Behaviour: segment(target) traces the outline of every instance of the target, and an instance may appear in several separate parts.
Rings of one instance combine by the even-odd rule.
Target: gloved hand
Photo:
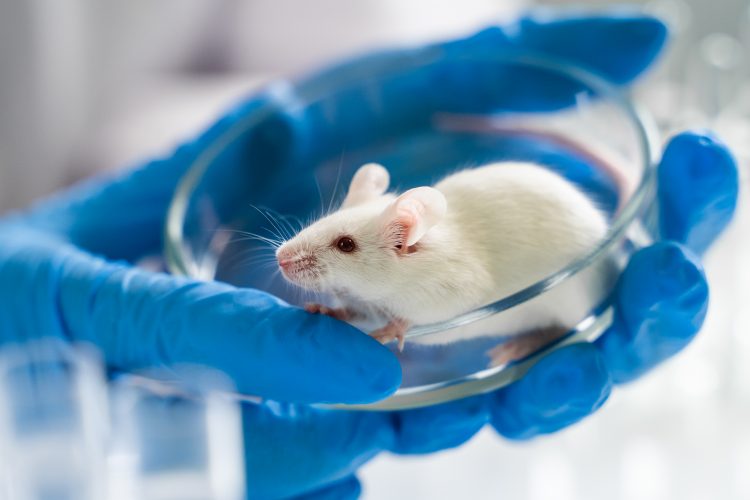
[[[429,408],[389,413],[344,412],[277,404],[245,406],[245,433],[249,492],[253,498],[272,498],[299,495],[305,498],[356,498],[361,488],[354,474],[361,465],[382,451],[407,454],[428,453],[462,444],[488,422],[502,435],[510,439],[524,439],[556,431],[574,423],[597,410],[605,402],[614,384],[625,383],[643,374],[687,345],[699,330],[706,311],[709,292],[699,257],[725,228],[735,209],[738,187],[736,164],[725,146],[708,132],[687,132],[670,140],[658,169],[659,222],[662,240],[634,255],[618,283],[615,296],[615,317],[613,325],[595,344],[578,344],[562,348],[544,357],[521,380],[499,391]],[[626,83],[648,65],[663,41],[663,27],[651,19],[610,17],[543,21],[527,19],[504,31],[489,30],[463,43],[478,53],[506,47],[528,48],[568,58],[597,71],[620,83]],[[383,101],[382,108],[399,110],[392,114],[347,107],[346,103],[326,102],[329,120],[319,122],[311,129],[322,133],[308,140],[321,152],[332,137],[350,144],[364,143],[403,124],[398,113],[420,105],[418,96],[393,90],[389,95],[399,106]],[[507,104],[525,109],[556,107],[569,96],[550,90],[548,101],[514,101],[514,96],[501,96]],[[467,94],[452,88],[444,98],[460,109],[482,104],[463,101]],[[364,65],[392,57],[409,57],[400,51],[351,63]],[[335,80],[335,71],[350,70],[349,64],[317,78]],[[449,50],[461,50],[461,42],[452,42]],[[403,89],[408,89],[408,75],[404,76]],[[398,164],[386,163],[398,173]]]
[[[606,401],[614,385],[635,379],[685,347],[700,329],[708,303],[708,288],[698,254],[711,244],[729,219],[736,203],[737,186],[736,165],[726,148],[709,134],[685,133],[670,140],[659,167],[659,197],[661,205],[661,229],[665,239],[635,254],[617,284],[615,299],[616,309],[613,326],[593,344],[583,343],[563,347],[542,358],[521,380],[495,392],[441,405],[400,412],[350,412],[272,403],[244,407],[247,483],[251,498],[284,498],[300,494],[300,498],[329,499],[358,498],[361,486],[354,475],[359,467],[382,451],[404,454],[428,453],[463,444],[488,422],[505,438],[519,440],[557,431],[593,413]]]
[[[400,382],[399,365],[387,349],[348,326],[327,317],[311,316],[263,292],[145,272],[131,266],[140,256],[159,251],[165,212],[176,183],[191,162],[217,137],[257,108],[272,101],[283,111],[290,95],[267,92],[240,105],[199,138],[183,146],[173,155],[111,181],[95,180],[0,222],[0,341],[9,342],[48,335],[96,344],[110,366],[124,370],[177,363],[201,363],[225,371],[243,392],[296,403],[323,402],[363,403],[379,399],[393,391]],[[666,151],[661,169],[662,228],[665,238],[687,245],[660,243],[637,254],[620,281],[615,326],[595,345],[570,346],[544,358],[520,381],[496,393],[432,408],[398,413],[346,413],[275,404],[246,405],[247,483],[252,497],[279,497],[314,491],[337,498],[357,490],[354,470],[381,450],[420,454],[462,443],[489,420],[505,436],[516,438],[551,432],[576,421],[598,408],[608,395],[612,384],[641,374],[689,342],[702,322],[708,292],[698,261],[689,248],[703,251],[729,220],[736,200],[736,170],[726,149],[710,137],[686,135],[675,140]],[[650,19],[622,17],[559,20],[523,20],[508,30],[489,30],[471,39],[432,47],[445,58],[442,76],[450,75],[452,53],[531,49],[586,66],[617,83],[627,83],[651,62],[664,41],[664,26]],[[414,124],[400,117],[421,99],[405,86],[395,85],[388,89],[395,103],[379,122],[349,101],[335,128],[316,121],[321,114],[283,115],[289,128],[272,123],[251,132],[243,151],[275,160],[302,148],[314,155],[345,140],[350,148],[368,141],[370,134]],[[547,101],[506,95],[491,105],[527,109],[563,106],[571,100],[570,89],[552,89]],[[483,102],[457,102],[461,80],[448,80],[446,86],[434,85],[435,95],[424,96],[458,109],[482,106]],[[361,59],[342,68],[352,71],[395,57],[409,57],[409,50]],[[316,77],[322,86],[337,69]],[[405,73],[395,84],[409,83],[411,76]],[[414,74],[430,81],[436,74]]]

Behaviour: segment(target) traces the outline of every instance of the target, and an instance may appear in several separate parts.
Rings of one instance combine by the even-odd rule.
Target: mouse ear
[[[403,253],[407,252],[409,247],[418,242],[427,232],[444,218],[447,208],[447,203],[443,193],[431,187],[419,187],[407,191],[401,195],[386,208],[382,215],[386,231],[386,238],[390,239],[392,244]]]
[[[360,167],[355,174],[351,182],[346,198],[342,204],[342,208],[354,206],[371,200],[381,195],[387,190],[390,180],[388,172],[382,165],[371,163]]]

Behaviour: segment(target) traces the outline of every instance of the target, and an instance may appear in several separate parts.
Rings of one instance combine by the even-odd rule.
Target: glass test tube
[[[114,414],[111,500],[239,500],[245,498],[242,430],[239,405],[228,396],[231,386],[222,375],[204,369],[183,369],[169,381],[156,383],[139,377],[126,377],[114,386],[113,407]]]
[[[58,341],[42,340],[21,346],[5,347],[0,354],[0,461],[3,465],[2,490],[9,500],[101,500],[105,490],[106,437],[108,425],[106,388],[98,359],[93,353],[83,348],[73,348]]]

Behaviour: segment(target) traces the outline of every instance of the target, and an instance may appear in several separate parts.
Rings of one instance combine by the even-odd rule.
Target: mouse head
[[[425,249],[425,235],[444,218],[446,210],[446,201],[442,193],[430,187],[421,187],[409,190],[397,197],[385,193],[389,183],[389,174],[381,165],[369,164],[362,167],[356,172],[341,208],[304,229],[294,237],[283,244],[275,253],[283,274],[288,281],[308,289],[322,291],[338,291],[361,297],[368,296],[363,291],[374,289],[385,290],[395,274],[403,272],[403,265]]]

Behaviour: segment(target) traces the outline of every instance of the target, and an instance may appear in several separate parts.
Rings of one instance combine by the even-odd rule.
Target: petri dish
[[[585,257],[538,278],[526,287],[442,323],[414,326],[406,333],[406,347],[401,353],[394,344],[388,344],[402,364],[403,386],[391,397],[368,405],[341,405],[346,409],[391,410],[432,405],[500,388],[522,377],[537,360],[551,350],[576,342],[592,342],[611,324],[613,313],[609,300],[617,278],[632,253],[656,237],[654,130],[647,116],[632,103],[622,89],[578,66],[534,54],[447,55],[441,49],[426,49],[348,64],[296,81],[278,81],[260,93],[264,98],[251,98],[206,134],[210,145],[197,154],[175,193],[165,226],[165,254],[169,270],[175,274],[265,290],[297,306],[315,298],[285,282],[275,267],[273,241],[286,239],[306,223],[338,206],[356,169],[365,163],[378,162],[390,170],[391,186],[399,192],[419,185],[431,185],[449,173],[490,163],[517,161],[532,162],[560,173],[590,198],[608,216],[608,233]],[[488,364],[488,350],[514,337],[488,334],[461,341],[460,329],[512,320],[532,305],[553,297],[565,300],[571,320],[548,343],[498,367]],[[595,287],[587,277],[594,274],[600,277]]]

